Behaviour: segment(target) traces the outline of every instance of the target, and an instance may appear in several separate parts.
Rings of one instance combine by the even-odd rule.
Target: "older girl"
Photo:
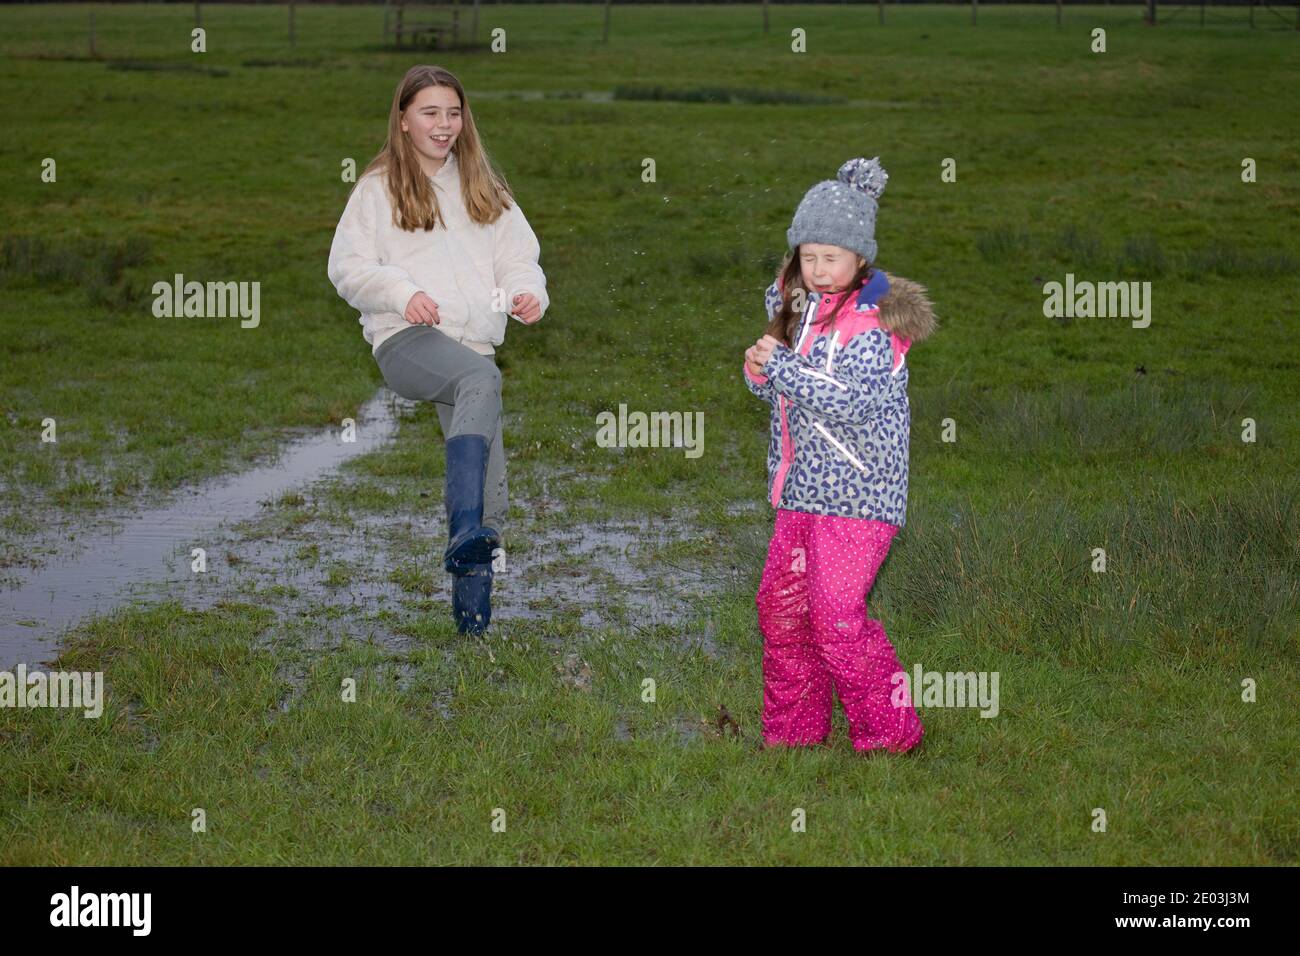
[[[399,82],[391,104],[386,143],[357,180],[337,228],[329,256],[328,275],[341,297],[359,311],[363,334],[390,389],[407,398],[436,403],[446,442],[446,505],[449,535],[443,566],[453,575],[453,611],[460,631],[480,633],[489,625],[493,561],[508,510],[501,416],[500,375],[492,356],[504,337],[507,313],[527,325],[538,322],[549,306],[538,241],[502,175],[495,171],[481,142],[464,89],[455,76],[438,66],[415,66]]]

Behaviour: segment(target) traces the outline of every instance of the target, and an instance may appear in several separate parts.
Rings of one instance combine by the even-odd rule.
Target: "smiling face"
[[[401,115],[401,129],[409,138],[418,155],[421,166],[429,176],[441,169],[462,128],[462,106],[455,90],[445,86],[427,86],[417,92]]]
[[[836,293],[844,290],[860,268],[866,263],[866,259],[851,250],[834,245],[811,243],[802,243],[799,249],[802,278],[805,288],[820,293]]]

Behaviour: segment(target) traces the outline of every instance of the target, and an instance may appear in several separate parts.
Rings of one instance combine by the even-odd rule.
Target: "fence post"
[[[972,11],[972,25],[976,25],[977,19],[977,6],[978,0],[971,0]]]
[[[400,50],[402,43],[403,24],[404,10],[404,2],[399,2],[397,9],[396,23],[395,30],[396,45]]]
[[[289,44],[291,48],[296,47],[295,26],[295,0],[289,0]]]
[[[1156,26],[1157,8],[1157,0],[1147,0],[1146,22],[1148,26]]]
[[[879,0],[878,6],[879,8],[879,21],[880,25],[884,25],[885,21],[885,15],[884,0]]]
[[[95,12],[91,10],[89,20],[89,55],[92,59],[96,57],[95,40]]]
[[[476,45],[479,25],[480,4],[479,0],[474,0],[472,27],[471,28],[471,44]]]
[[[1059,30],[1062,25],[1062,0],[1056,0],[1056,24]]]
[[[1249,5],[1249,24],[1251,29],[1254,29],[1255,25],[1254,18],[1255,20],[1255,12],[1256,0],[1250,0]]]
[[[611,0],[606,0],[605,4],[602,42],[607,44],[609,35],[611,12]]]
[[[201,28],[202,24],[201,19],[201,5],[200,0],[195,0],[195,20],[197,28]]]

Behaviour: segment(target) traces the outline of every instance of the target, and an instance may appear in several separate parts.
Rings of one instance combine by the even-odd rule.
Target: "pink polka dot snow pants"
[[[899,527],[880,521],[779,509],[756,602],[764,641],[763,666],[764,684],[763,735],[766,746],[818,744],[829,739],[833,708],[832,684],[844,708],[854,749],[902,752],[915,747],[924,735],[922,725],[911,702],[895,707],[890,700],[897,685],[891,676],[904,670],[880,621],[867,617],[866,598]]]

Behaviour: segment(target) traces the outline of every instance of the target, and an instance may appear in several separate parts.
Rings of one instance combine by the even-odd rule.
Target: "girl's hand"
[[[536,296],[530,293],[521,293],[514,296],[512,300],[513,309],[511,314],[515,315],[526,324],[533,324],[541,319],[540,303]]]
[[[404,317],[408,323],[429,325],[440,324],[437,305],[425,292],[418,292],[412,296],[405,309]]]
[[[751,375],[758,376],[762,375],[761,365],[757,362],[755,355],[755,347],[751,346],[745,353],[745,366]]]
[[[766,364],[775,348],[780,343],[775,337],[768,335],[764,335],[750,350],[753,354],[753,361],[760,367]],[[747,351],[747,358],[749,354]]]

